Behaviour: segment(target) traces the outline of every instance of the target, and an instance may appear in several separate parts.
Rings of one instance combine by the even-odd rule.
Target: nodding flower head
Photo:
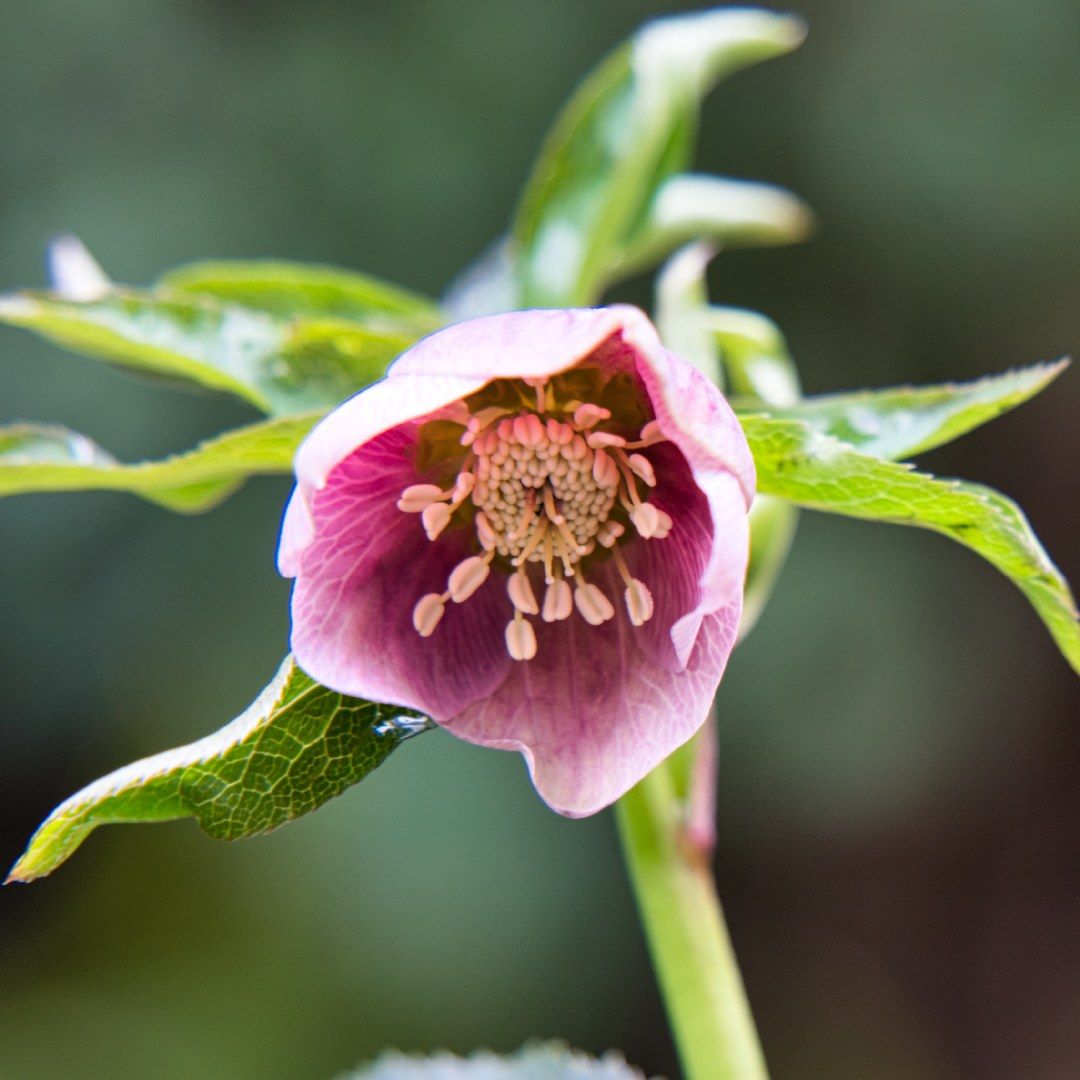
[[[741,428],[719,391],[691,365],[663,349],[646,317],[632,307],[514,312],[456,324],[423,340],[394,362],[385,379],[345,402],[314,429],[296,455],[297,486],[286,513],[279,555],[281,573],[294,577],[292,646],[299,664],[319,681],[341,692],[416,708],[467,742],[523,752],[540,795],[559,812],[580,817],[608,805],[693,734],[704,720],[735,638],[748,550],[747,510],[753,494],[753,465]]]

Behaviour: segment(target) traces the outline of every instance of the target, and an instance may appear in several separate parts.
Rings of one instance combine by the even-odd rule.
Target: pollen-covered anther
[[[420,513],[428,506],[446,497],[444,493],[436,484],[415,484],[405,488],[397,502],[397,509],[407,513]]]
[[[456,603],[462,603],[474,594],[486,580],[490,571],[490,556],[472,556],[463,560],[451,571],[448,581],[448,589],[451,599]]]
[[[599,544],[606,548],[612,548],[620,537],[625,533],[625,527],[620,523],[610,519],[601,524],[597,532],[596,539]]]
[[[573,607],[572,589],[566,579],[558,578],[548,584],[545,592],[542,617],[545,622],[551,622],[560,621],[570,617]]]
[[[574,591],[574,599],[576,607],[583,618],[591,625],[597,626],[602,624],[614,616],[614,608],[607,596],[594,584],[586,582],[579,578],[578,584]]]
[[[630,513],[630,519],[638,532],[644,539],[654,538],[661,523],[660,513],[657,508],[650,503],[640,503]]]
[[[610,419],[612,413],[607,408],[591,403],[584,403],[577,406],[573,414],[574,424],[580,428],[591,428],[601,421]]]
[[[641,626],[652,617],[654,609],[654,602],[651,592],[645,584],[638,579],[633,579],[627,584],[624,595],[626,608],[631,622],[634,626]]]
[[[651,462],[643,455],[639,453],[633,453],[627,456],[626,461],[631,471],[650,487],[654,487],[656,483],[655,473]]]
[[[422,524],[429,540],[435,540],[451,521],[452,511],[446,503],[440,502],[434,502],[424,508],[421,515]]]
[[[508,594],[515,609],[525,614],[538,614],[540,609],[528,577],[524,570],[520,569],[508,578]]]
[[[537,644],[534,628],[518,611],[513,619],[508,623],[505,632],[505,639],[507,650],[512,659],[519,661],[529,660],[536,656]]]
[[[413,625],[420,637],[428,637],[432,635],[445,612],[445,601],[439,593],[431,593],[423,596],[415,605],[413,611]]]

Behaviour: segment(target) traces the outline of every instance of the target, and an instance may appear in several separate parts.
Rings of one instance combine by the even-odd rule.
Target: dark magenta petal
[[[292,600],[292,648],[300,666],[319,681],[342,692],[374,700],[417,708],[440,722],[493,691],[511,664],[501,638],[505,621],[505,590],[493,578],[464,604],[449,604],[435,640],[418,636],[412,624],[412,609],[422,594],[444,591],[449,570],[469,553],[466,533],[447,531],[436,544],[428,541],[415,515],[402,513],[395,504],[403,488],[416,481],[411,455],[416,431],[405,424],[372,440],[334,469],[313,501],[314,538],[302,554]]]

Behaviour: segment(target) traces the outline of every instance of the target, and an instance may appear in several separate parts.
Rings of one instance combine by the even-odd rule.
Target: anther
[[[650,591],[646,585],[638,579],[632,579],[626,587],[625,592],[625,604],[631,623],[636,627],[642,625],[652,617],[654,609],[654,602]]]
[[[420,513],[429,505],[445,497],[441,489],[433,484],[417,484],[408,486],[404,489],[397,503],[397,509],[407,513]]]
[[[537,644],[534,628],[518,611],[513,620],[508,623],[505,632],[505,639],[507,650],[512,659],[519,661],[529,660],[536,656]]]
[[[630,518],[638,532],[645,539],[649,539],[655,536],[657,528],[660,524],[659,511],[651,503],[642,503],[634,508],[630,513]]]
[[[496,546],[497,540],[497,536],[486,515],[483,511],[479,511],[476,515],[475,520],[475,526],[478,538],[482,546],[487,551],[491,551]]]
[[[412,619],[414,627],[419,635],[423,637],[428,637],[434,632],[445,611],[445,604],[441,595],[437,593],[431,593],[423,596],[414,606]]]
[[[626,439],[616,434],[602,431],[592,432],[586,437],[587,444],[594,449],[606,447],[624,447],[626,444]]]
[[[596,483],[604,487],[612,488],[618,485],[618,469],[613,459],[602,449],[598,449],[595,455],[592,468],[592,476]]]
[[[509,576],[507,586],[510,599],[516,609],[525,614],[539,614],[539,607],[531,583],[524,569],[520,569],[515,573]]]
[[[429,504],[422,512],[421,517],[424,529],[429,540],[435,540],[451,521],[452,512],[449,506],[441,502]]]
[[[574,591],[574,601],[579,612],[590,625],[600,625],[613,617],[614,613],[614,607],[602,591],[594,584],[585,582],[579,573],[578,578],[578,584]]]
[[[625,530],[624,526],[620,523],[609,519],[601,524],[597,532],[596,539],[605,548],[612,548],[615,544],[618,538],[624,534]]]
[[[542,617],[545,622],[550,622],[563,620],[571,616],[573,604],[571,587],[565,579],[560,578],[550,582],[546,589],[542,613]]]
[[[627,463],[634,474],[642,480],[650,487],[654,487],[656,484],[655,472],[651,463],[646,457],[638,453],[633,453],[627,456]]]
[[[474,556],[466,558],[451,571],[448,581],[448,589],[452,600],[456,603],[462,603],[474,594],[486,580],[490,571],[491,555],[486,557]]]
[[[603,420],[610,419],[611,415],[610,410],[592,403],[583,403],[576,408],[573,415],[575,425],[581,428],[590,428]]]

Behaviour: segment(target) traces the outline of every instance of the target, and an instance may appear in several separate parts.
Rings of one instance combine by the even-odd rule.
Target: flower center
[[[654,603],[647,585],[631,575],[621,548],[629,523],[644,540],[665,538],[673,526],[670,516],[646,500],[656,481],[652,462],[640,451],[664,440],[654,419],[643,424],[634,439],[607,429],[613,413],[604,406],[571,398],[563,399],[554,380],[510,383],[520,400],[472,408],[463,403],[453,419],[465,427],[457,443],[468,449],[451,485],[415,484],[404,489],[397,505],[404,512],[419,514],[428,537],[433,542],[456,518],[473,525],[479,550],[456,565],[449,575],[446,592],[423,595],[412,611],[414,627],[422,637],[433,634],[449,601],[463,603],[484,584],[494,563],[505,570],[513,616],[505,631],[506,648],[514,660],[530,660],[538,651],[534,628],[526,616],[539,616],[548,623],[569,618],[575,609],[590,625],[600,625],[614,616],[614,605],[604,592],[585,578],[586,562],[610,554],[625,586],[623,600],[632,624],[638,627],[652,617]],[[532,582],[543,572],[544,604],[538,603]]]

